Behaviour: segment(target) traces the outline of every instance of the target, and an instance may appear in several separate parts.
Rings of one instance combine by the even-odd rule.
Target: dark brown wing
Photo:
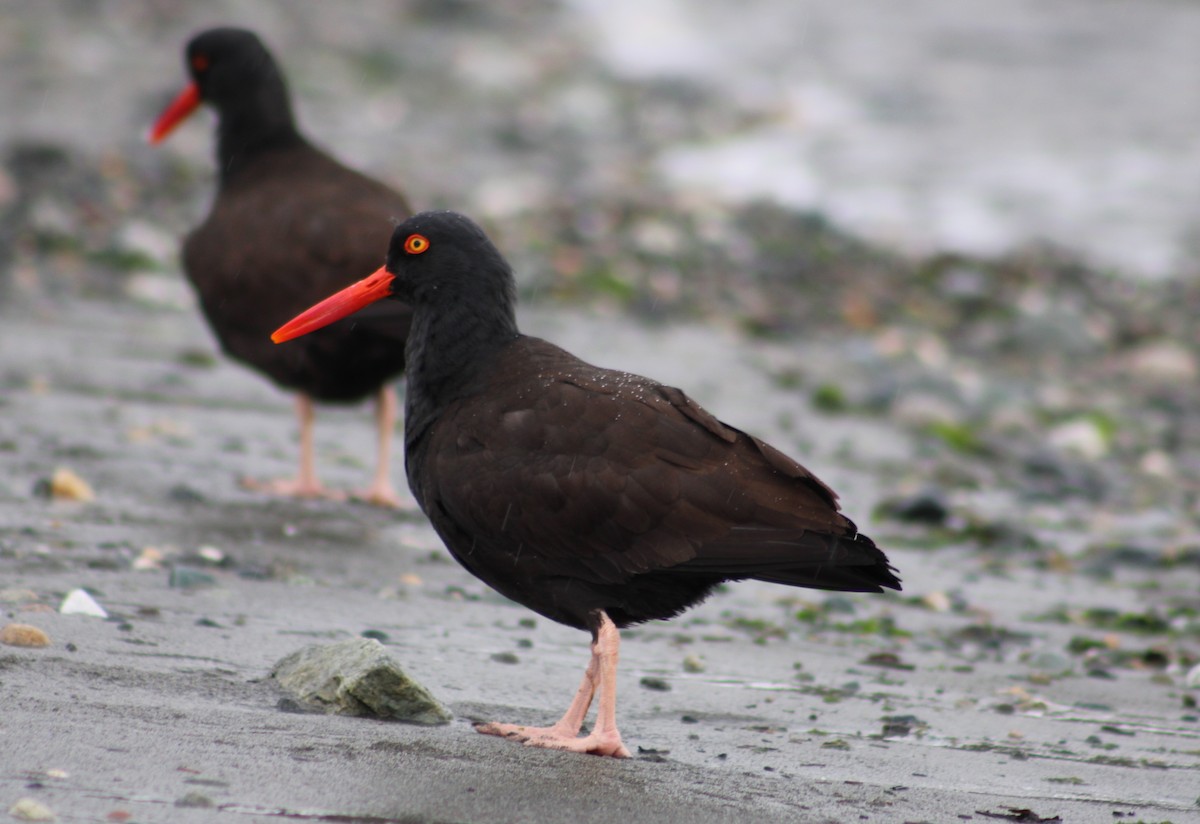
[[[438,423],[422,456],[425,509],[461,563],[500,591],[559,621],[573,611],[601,608],[627,616],[624,623],[672,615],[704,595],[720,580],[752,578],[811,587],[872,591],[898,584],[883,554],[838,511],[834,493],[799,464],[764,443],[718,421],[679,390],[637,376],[593,368],[546,342],[526,337],[507,349],[489,371],[489,388],[452,406]],[[640,579],[667,591],[639,612],[636,603],[647,601]]]
[[[403,349],[411,314],[407,306],[394,301],[380,301],[352,317],[282,347],[270,342],[270,333],[300,311],[377,269],[384,261],[394,221],[408,216],[408,207],[402,196],[385,186],[343,166],[312,147],[302,146],[264,156],[221,190],[206,221],[189,235],[184,245],[184,266],[212,329],[228,354],[262,371],[278,383],[332,401],[358,399],[403,370]]]

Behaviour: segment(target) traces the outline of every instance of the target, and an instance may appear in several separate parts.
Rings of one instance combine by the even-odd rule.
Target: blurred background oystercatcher
[[[411,211],[404,197],[387,186],[346,167],[312,145],[297,129],[284,76],[272,55],[253,32],[235,28],[216,28],[196,34],[185,47],[185,65],[192,80],[154,123],[148,139],[157,144],[204,102],[216,109],[217,194],[207,218],[183,242],[183,264],[207,320],[225,353],[295,393],[300,430],[300,464],[296,478],[268,480],[243,479],[244,486],[283,495],[343,497],[319,484],[315,468],[313,437],[314,403],[354,403],[374,395],[378,436],[376,467],[370,486],[354,495],[379,505],[397,506],[400,500],[390,480],[389,461],[398,404],[390,382],[404,370],[404,345],[411,318],[409,307],[392,300],[312,335],[293,347],[276,347],[269,341],[270,332],[291,316],[378,266],[394,225]]]

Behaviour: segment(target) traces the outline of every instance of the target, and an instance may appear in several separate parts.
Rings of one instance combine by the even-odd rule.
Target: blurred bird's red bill
[[[310,333],[350,315],[368,305],[389,296],[392,292],[393,274],[382,267],[369,276],[323,300],[286,323],[274,332],[271,337],[272,341],[278,344]]]
[[[147,139],[152,144],[158,144],[180,123],[196,110],[201,105],[201,98],[199,86],[193,81],[166,107],[152,126]]]

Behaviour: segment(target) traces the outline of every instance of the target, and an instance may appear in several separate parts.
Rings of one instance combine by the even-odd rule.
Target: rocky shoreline
[[[571,689],[587,647],[581,634],[531,618],[453,565],[422,517],[353,505],[265,500],[236,486],[236,476],[281,474],[292,454],[289,405],[276,390],[220,357],[177,270],[178,238],[204,213],[212,187],[207,129],[194,128],[165,151],[141,146],[137,135],[177,82],[178,42],[201,21],[192,4],[168,2],[68,11],[58,3],[14,17],[20,36],[0,37],[0,101],[29,117],[4,129],[0,186],[0,626],[15,625],[0,648],[0,808],[32,821],[40,804],[63,821],[607,821],[846,820],[1183,821],[1194,812],[1200,757],[1200,366],[1199,285],[1186,266],[1158,280],[1097,262],[1091,251],[1030,241],[993,256],[912,247],[854,231],[825,211],[699,194],[652,174],[662,146],[761,122],[762,108],[694,80],[644,79],[606,62],[574,4],[368,3],[343,20],[321,6],[299,21],[280,4],[219,4],[220,13],[268,30],[291,70],[306,124],[341,155],[405,186],[420,205],[457,207],[482,219],[519,271],[523,326],[605,366],[632,369],[683,387],[713,412],[794,454],[843,493],[844,507],[900,567],[906,591],[893,596],[840,596],[740,583],[675,622],[641,627],[622,649],[624,728],[638,757],[622,766],[528,750],[472,733],[470,719],[528,716]],[[366,636],[378,641],[456,715],[449,727],[426,728],[294,713],[267,676],[276,661],[306,644]],[[371,434],[366,414],[340,409],[318,424],[319,448],[335,484],[361,476]],[[61,609],[74,591],[87,592],[106,616]],[[39,93],[68,105],[48,117],[31,105]],[[87,66],[108,84],[90,100]]]

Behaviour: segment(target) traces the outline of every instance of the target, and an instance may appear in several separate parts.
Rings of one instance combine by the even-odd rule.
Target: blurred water
[[[631,78],[684,77],[712,85],[743,112],[742,123],[696,144],[666,147],[658,168],[674,186],[737,198],[770,197],[791,205],[822,210],[855,230],[920,251],[941,247],[991,254],[1040,237],[1082,249],[1098,261],[1154,277],[1194,268],[1195,222],[1200,212],[1200,48],[1200,3],[1094,0],[990,2],[983,0],[855,0],[743,0],[737,4],[663,0],[570,0],[590,21],[605,59]]]
[[[497,191],[508,210],[551,201],[567,175],[627,188],[651,176],[699,202],[764,197],[826,212],[837,222],[874,239],[917,252],[946,248],[991,254],[1043,237],[1084,252],[1095,260],[1148,278],[1196,273],[1200,203],[1200,4],[1192,0],[909,0],[740,0],[526,0],[516,5],[409,3],[369,0],[346,7],[318,3],[160,0],[154,4],[39,4],[0,0],[0,143],[29,138],[63,141],[95,151],[117,146],[132,157],[150,157],[140,138],[156,111],[183,83],[178,51],[188,35],[207,24],[235,22],[258,29],[287,66],[303,122],[318,140],[352,163],[403,183],[417,200],[487,212]],[[622,99],[614,81],[635,85],[673,83],[698,89],[691,111],[698,126],[685,134],[645,127],[635,136],[615,125]],[[209,128],[180,129],[166,149],[206,163],[211,152]]]

